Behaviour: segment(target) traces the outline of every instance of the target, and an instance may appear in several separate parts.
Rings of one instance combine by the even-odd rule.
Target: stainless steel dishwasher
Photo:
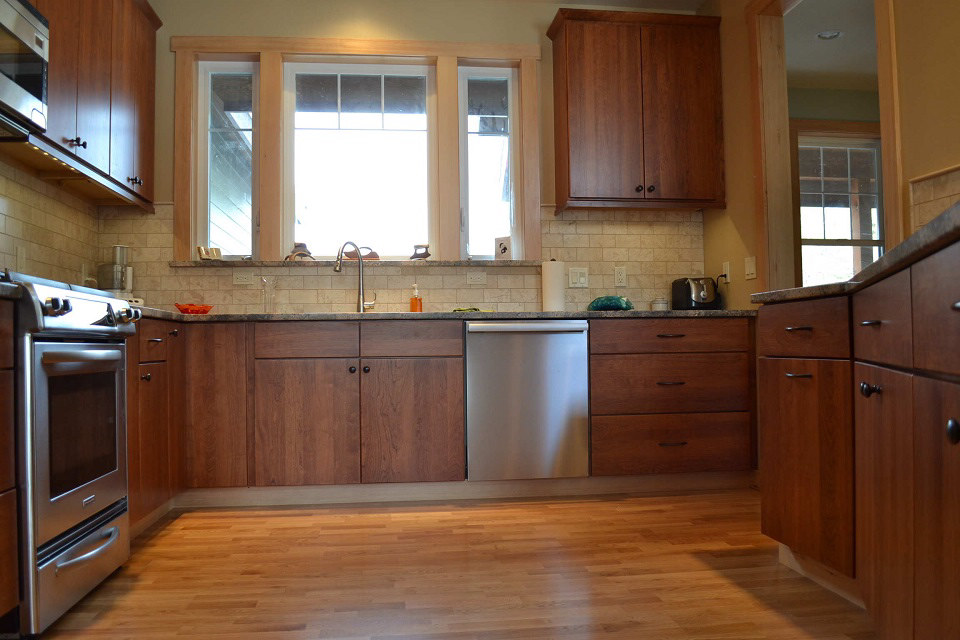
[[[589,416],[588,399],[588,322],[584,320],[551,320],[547,321],[466,322],[467,450],[467,476],[469,480],[525,479],[587,476],[589,460],[588,435]]]

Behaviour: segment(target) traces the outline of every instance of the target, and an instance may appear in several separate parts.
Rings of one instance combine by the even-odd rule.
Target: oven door
[[[125,395],[125,344],[34,342],[33,347],[33,418],[32,422],[33,496],[35,515],[35,543],[37,547],[83,522],[127,495]]]

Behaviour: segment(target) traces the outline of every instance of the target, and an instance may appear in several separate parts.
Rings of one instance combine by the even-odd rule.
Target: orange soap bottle
[[[413,294],[410,300],[410,312],[423,312],[423,302],[422,297],[419,295],[418,286],[415,282],[413,285]]]

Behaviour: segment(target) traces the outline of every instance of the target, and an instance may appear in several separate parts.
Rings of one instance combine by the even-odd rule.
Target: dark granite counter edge
[[[146,318],[160,319],[187,322],[230,322],[275,321],[367,320],[432,320],[436,319],[473,320],[525,320],[623,318],[701,318],[754,317],[756,312],[751,310],[685,311],[615,311],[593,312],[584,311],[566,312],[467,312],[463,313],[439,312],[412,313],[406,312],[377,312],[361,314],[354,312],[339,313],[330,312],[292,314],[272,314],[262,313],[189,315],[145,307],[141,310]]]
[[[960,239],[960,203],[957,203],[909,237],[904,242],[888,251],[876,261],[854,276],[850,281],[837,283],[756,293],[751,295],[751,302],[756,304],[781,302],[830,296],[851,294],[887,276],[904,269]]]
[[[0,299],[15,300],[20,299],[21,295],[21,290],[19,286],[11,283],[0,283]]]

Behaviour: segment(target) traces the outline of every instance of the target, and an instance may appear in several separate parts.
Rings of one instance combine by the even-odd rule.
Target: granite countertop
[[[756,304],[771,303],[850,294],[909,266],[927,256],[955,242],[960,240],[960,203],[959,202],[917,231],[902,243],[886,252],[876,261],[854,276],[850,281],[756,293],[751,296],[751,302]]]
[[[0,282],[0,299],[4,299],[15,300],[21,298],[21,290],[19,286],[15,284],[4,282]]]
[[[757,313],[752,310],[681,311],[607,311],[593,312],[585,311],[563,312],[424,312],[420,313],[402,312],[333,312],[290,314],[254,313],[191,315],[143,307],[143,316],[149,318],[193,322],[225,322],[347,320],[420,320],[443,319],[472,320],[525,320],[623,318],[702,318],[753,317]]]

